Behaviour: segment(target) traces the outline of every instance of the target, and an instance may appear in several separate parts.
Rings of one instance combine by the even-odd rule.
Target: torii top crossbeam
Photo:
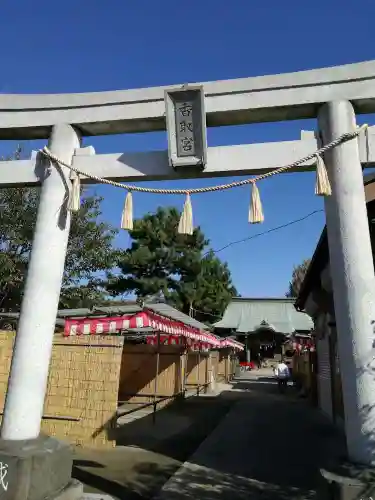
[[[350,100],[357,113],[375,113],[375,60],[362,63],[291,73],[203,83],[205,93],[207,126],[216,126],[298,119],[315,118],[320,105],[326,102],[342,99]],[[79,94],[31,95],[0,94],[0,139],[33,139],[48,138],[52,126],[58,123],[68,123],[78,128],[83,136],[154,131],[166,129],[164,96],[165,86],[140,89]]]

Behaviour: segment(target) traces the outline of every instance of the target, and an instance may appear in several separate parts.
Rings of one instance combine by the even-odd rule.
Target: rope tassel
[[[133,205],[132,194],[130,190],[127,194],[125,201],[121,219],[121,229],[129,230],[133,230]]]
[[[80,181],[79,176],[107,185],[127,190],[128,194],[125,204],[121,225],[124,229],[133,229],[131,191],[162,194],[188,194],[185,203],[178,227],[178,232],[182,234],[193,234],[193,221],[190,194],[196,194],[220,191],[242,186],[252,184],[251,206],[249,212],[249,223],[259,223],[264,221],[264,216],[258,190],[255,182],[290,170],[316,158],[317,162],[317,174],[315,190],[316,195],[330,196],[332,192],[326,169],[321,155],[344,143],[358,137],[369,126],[365,124],[353,131],[345,133],[312,153],[291,163],[255,177],[240,180],[225,184],[192,189],[188,192],[180,189],[147,188],[118,182],[78,169],[74,166],[62,160],[51,152],[46,146],[39,151],[42,155],[50,160],[55,167],[63,166],[75,173],[77,177],[71,177],[72,185],[69,193],[68,208],[73,211],[78,211],[80,203]]]
[[[249,212],[249,223],[260,223],[264,222],[264,217],[262,205],[260,197],[259,191],[254,181],[252,184],[251,200]]]
[[[78,212],[80,208],[80,198],[81,192],[80,179],[79,174],[75,174],[74,178],[73,179],[70,193],[68,205],[68,209],[72,212]]]
[[[318,196],[330,196],[332,193],[331,187],[326,167],[322,158],[320,155],[316,155],[317,162],[316,169],[316,175],[315,194]]]
[[[178,227],[178,234],[185,234],[192,235],[194,230],[193,225],[193,219],[191,199],[189,193],[187,193],[186,198],[183,209],[180,219]]]

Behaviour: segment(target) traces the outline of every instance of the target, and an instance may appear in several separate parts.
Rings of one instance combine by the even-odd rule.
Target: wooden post
[[[183,396],[185,399],[186,395],[186,391],[188,375],[188,363],[189,347],[187,344],[186,339],[185,342],[186,349],[185,356],[185,361],[184,380],[184,391]]]
[[[154,384],[154,388],[153,415],[153,423],[157,422],[156,421],[157,401],[156,402],[157,397],[158,383],[159,370],[160,358],[160,332],[158,332],[157,337],[157,351],[156,356],[157,354],[156,361],[156,372]]]
[[[198,355],[198,360],[197,377],[197,396],[199,396],[200,386],[200,360],[201,362],[200,353],[200,348],[199,346]]]

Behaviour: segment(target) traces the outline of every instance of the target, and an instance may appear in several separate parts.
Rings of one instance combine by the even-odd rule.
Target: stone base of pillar
[[[358,465],[349,462],[345,462],[339,466],[332,468],[320,469],[321,479],[318,495],[319,500],[358,500],[363,499],[369,500],[375,497],[375,468]]]
[[[82,488],[71,478],[73,459],[72,450],[70,446],[50,437],[42,435],[36,439],[32,440],[16,441],[0,440],[0,500],[52,500],[56,499],[63,500],[78,500],[82,495]]]

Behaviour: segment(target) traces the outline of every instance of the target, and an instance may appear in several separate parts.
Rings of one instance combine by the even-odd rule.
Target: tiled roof
[[[244,333],[253,332],[261,328],[269,328],[277,332],[286,334],[290,334],[296,331],[309,331],[313,327],[313,323],[310,317],[306,313],[297,312],[294,306],[294,299],[280,298],[233,298],[224,313],[222,320],[214,324],[214,328],[232,329],[239,333]]]

